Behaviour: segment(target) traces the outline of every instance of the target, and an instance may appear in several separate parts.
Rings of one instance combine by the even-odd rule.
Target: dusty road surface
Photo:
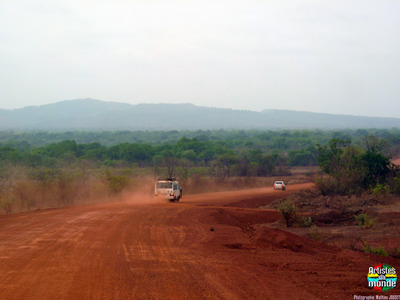
[[[379,262],[377,257],[329,246],[279,230],[268,228],[268,224],[281,218],[277,211],[255,209],[295,190],[307,188],[307,184],[290,186],[285,193],[268,188],[243,191],[185,196],[180,203],[151,203],[150,199],[143,201],[137,198],[127,202],[38,211],[0,217],[0,299],[353,299],[353,295],[373,295],[367,286],[368,267]],[[395,264],[399,262],[388,259],[387,263]]]

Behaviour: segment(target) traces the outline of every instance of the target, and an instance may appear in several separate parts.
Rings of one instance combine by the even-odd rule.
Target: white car
[[[154,195],[157,197],[161,197],[169,200],[179,202],[183,195],[182,188],[179,184],[179,182],[171,178],[167,178],[169,179],[161,180],[157,181],[155,185],[155,191]]]
[[[274,186],[274,190],[280,190],[284,191],[286,188],[286,187],[283,181],[275,181]]]

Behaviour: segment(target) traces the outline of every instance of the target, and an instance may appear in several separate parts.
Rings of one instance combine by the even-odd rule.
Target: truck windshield
[[[158,182],[157,184],[157,188],[161,189],[172,188],[172,183],[170,182]]]

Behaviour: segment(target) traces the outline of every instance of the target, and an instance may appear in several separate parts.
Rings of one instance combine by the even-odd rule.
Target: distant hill
[[[49,130],[53,131],[70,130],[167,130],[248,129],[330,129],[387,128],[400,127],[400,118],[384,118],[327,114],[281,110],[265,110],[261,112],[203,107],[196,106],[191,104],[142,104],[134,105],[112,102],[107,102],[90,99],[73,100],[63,101],[57,103],[39,106],[33,106],[12,110],[0,110],[0,130]]]

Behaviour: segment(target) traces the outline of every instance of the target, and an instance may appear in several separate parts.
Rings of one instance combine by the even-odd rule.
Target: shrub
[[[114,175],[110,173],[112,172],[106,171],[106,178],[108,185],[108,190],[114,194],[118,194],[128,185],[129,179],[130,178],[124,175]]]
[[[289,200],[287,200],[283,202],[278,206],[278,209],[282,215],[287,227],[291,227],[296,218],[296,206]]]
[[[366,242],[364,243],[364,247],[363,249],[365,253],[373,254],[378,255],[384,256],[388,256],[388,252],[385,250],[383,246],[382,246],[375,248],[371,246],[370,246],[368,242]]]
[[[335,179],[331,177],[317,177],[315,183],[316,188],[320,191],[322,195],[326,196],[327,195],[335,194],[337,190],[337,183]]]
[[[380,184],[378,183],[372,190],[372,194],[378,198],[378,199],[389,193],[390,193],[390,188],[386,185]]]
[[[3,197],[0,202],[0,207],[5,210],[6,214],[10,214],[12,211],[12,207],[14,203],[14,200],[7,197]]]
[[[364,229],[368,229],[373,227],[376,219],[374,218],[369,217],[366,213],[361,213],[363,214],[356,215],[355,218],[358,222],[359,226]]]
[[[300,226],[303,227],[310,227],[312,225],[313,221],[311,217],[309,216],[305,217],[301,217],[300,220]]]

